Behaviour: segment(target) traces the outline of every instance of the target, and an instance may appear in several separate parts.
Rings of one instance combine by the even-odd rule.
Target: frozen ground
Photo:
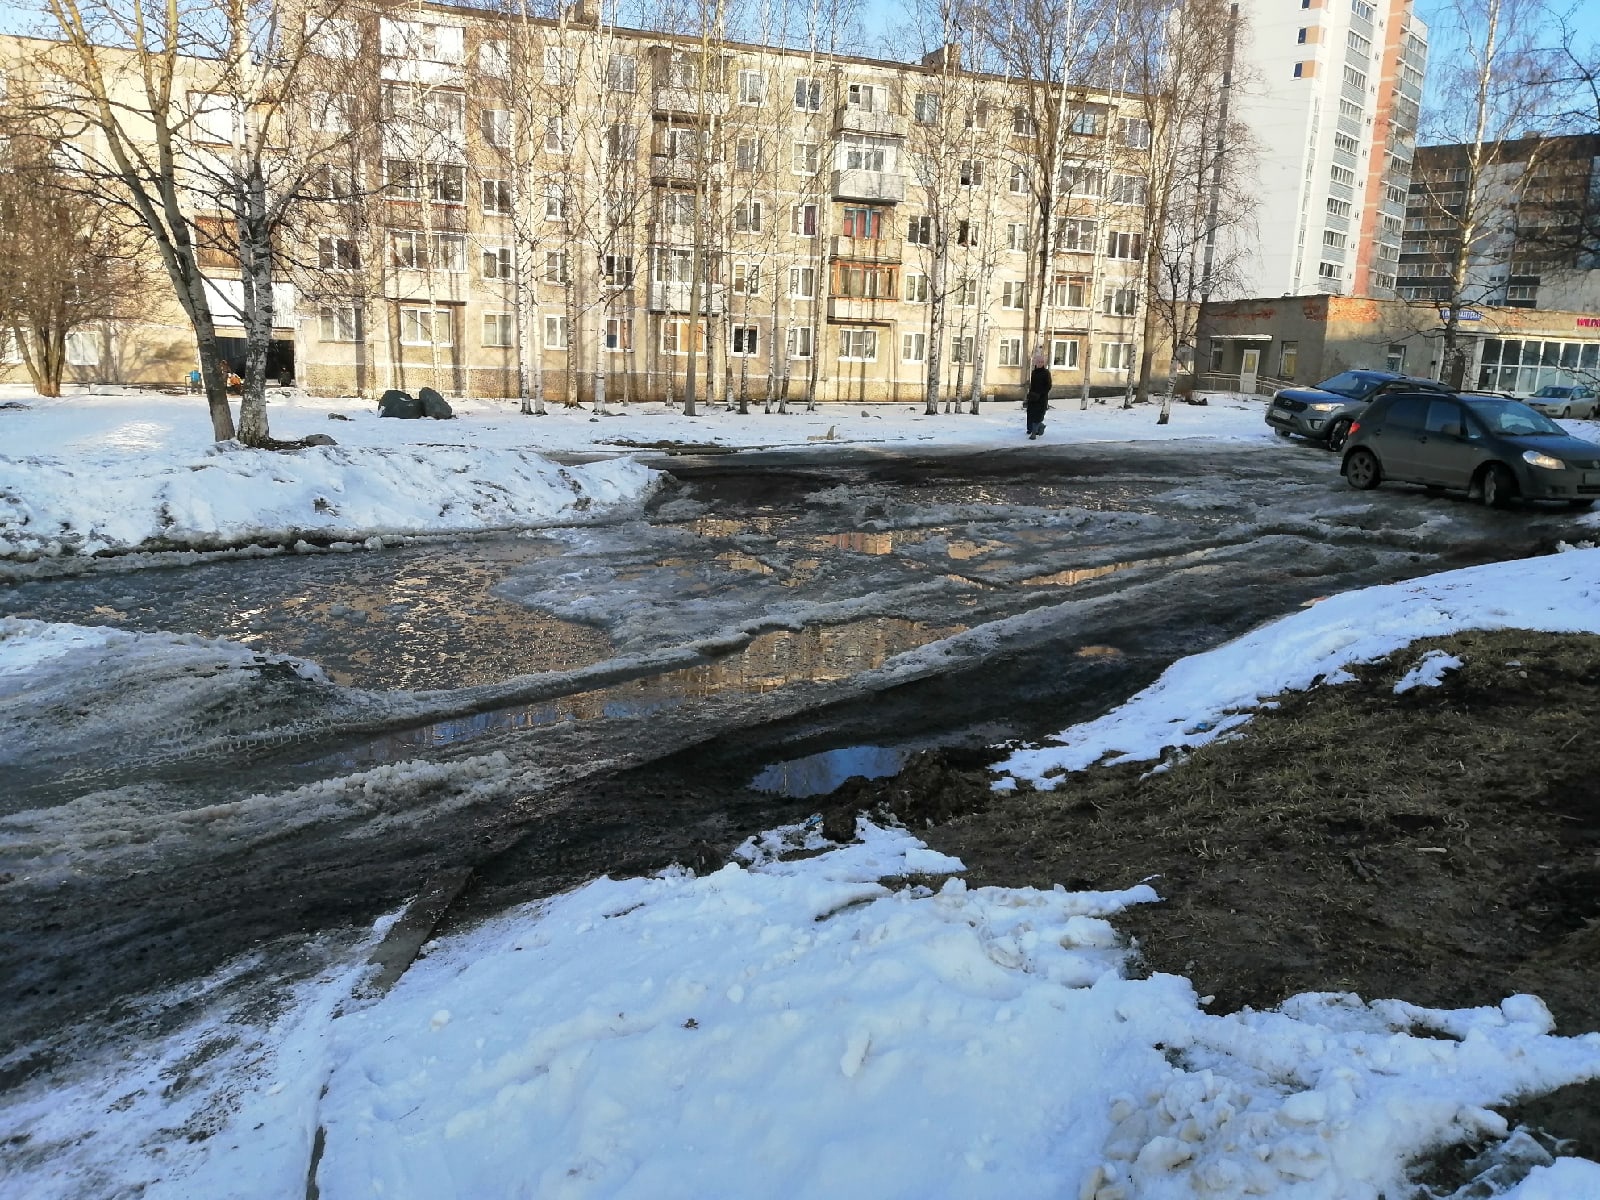
[[[598,418],[587,408],[554,408],[544,417],[522,416],[513,401],[463,400],[451,421],[380,419],[372,405],[353,399],[312,399],[291,388],[269,394],[272,435],[283,440],[328,433],[339,445],[278,454],[213,443],[201,399],[126,389],[45,400],[12,387],[0,388],[0,400],[24,406],[0,408],[0,559],[129,551],[136,548],[201,549],[250,544],[345,541],[436,532],[469,532],[577,522],[642,498],[655,474],[624,455],[632,448],[663,442],[730,447],[829,447],[868,443],[986,447],[1023,444],[1019,405],[991,404],[982,414],[927,417],[916,407],[829,405],[813,413],[740,415],[715,408],[693,418],[660,404],[632,405]],[[1156,406],[1057,405],[1045,441],[1072,442],[1207,438],[1259,440],[1269,436],[1258,401],[1216,395],[1207,406],[1176,405],[1169,425],[1156,425]],[[603,454],[602,461],[560,466],[543,456],[551,452]]]
[[[1256,1195],[1295,1200],[1413,1197],[1406,1165],[1449,1143],[1490,1142],[1474,1196],[1600,1198],[1600,1165],[1549,1156],[1490,1109],[1600,1074],[1600,1035],[1560,1037],[1538,999],[1518,995],[1493,1008],[1436,1012],[1393,999],[1307,994],[1272,1011],[1213,1015],[1182,977],[1133,978],[1115,920],[1129,904],[1159,904],[1160,880],[1117,894],[963,887],[959,865],[899,831],[860,826],[858,843],[827,851],[811,826],[772,833],[715,874],[601,880],[434,943],[392,991],[378,998],[364,988],[359,944],[252,1027],[207,1007],[208,979],[178,998],[197,1016],[160,1043],[84,1062],[10,1093],[1,1112],[8,1144],[0,1191],[39,1198],[111,1195],[269,1197],[302,1194],[311,1159],[321,1197],[1081,1196],[1099,1200]],[[1012,776],[1029,777],[1218,736],[1281,688],[1338,685],[1339,669],[1449,629],[1515,627],[1600,633],[1600,549],[1582,549],[1340,595],[1175,667],[1127,706],[1012,758]],[[0,631],[0,678],[11,691],[61,681],[79,654],[103,654],[104,636],[15,621]],[[175,642],[170,653],[217,671],[241,666],[222,645]],[[1451,666],[1423,659],[1398,684],[1432,686]],[[283,664],[304,685],[318,682],[310,664]],[[404,765],[386,771],[378,786],[406,787]]]

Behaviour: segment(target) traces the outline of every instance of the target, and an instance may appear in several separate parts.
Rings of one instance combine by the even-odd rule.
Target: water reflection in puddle
[[[372,740],[316,761],[352,770],[414,757],[421,752],[470,740],[488,733],[536,728],[572,721],[645,716],[675,708],[690,699],[729,694],[757,695],[799,683],[826,683],[877,668],[894,656],[963,631],[964,624],[935,625],[890,618],[881,618],[844,625],[767,633],[757,637],[741,652],[717,661],[524,706],[511,707],[443,721]]]
[[[879,779],[898,774],[911,754],[909,750],[872,746],[854,746],[824,752],[768,766],[750,782],[749,787],[757,791],[799,798],[831,793],[850,778]]]

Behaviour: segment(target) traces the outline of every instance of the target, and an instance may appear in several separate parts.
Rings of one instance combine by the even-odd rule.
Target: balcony
[[[650,281],[648,296],[649,311],[661,313],[689,313],[691,300],[691,284],[686,282]],[[725,286],[720,284],[701,285],[701,314],[721,314],[725,308]]]
[[[826,317],[829,322],[855,324],[891,324],[893,320],[893,310],[897,302],[893,299],[850,297],[829,297]]]
[[[831,193],[837,199],[847,199],[873,201],[885,203],[898,203],[904,201],[906,188],[904,177],[900,174],[860,169],[843,169],[832,172]]]
[[[898,115],[885,111],[868,110],[844,104],[836,107],[834,127],[835,132],[845,132],[869,134],[883,136],[901,136],[900,121]]]
[[[902,261],[902,242],[898,237],[878,238],[859,238],[835,234],[830,241],[830,254],[832,258],[864,262],[872,262],[898,264]]]
[[[702,164],[692,156],[651,154],[651,183],[657,186],[670,187],[693,187],[701,177],[710,182],[719,182],[725,177],[725,163],[715,162]]]
[[[725,115],[729,106],[729,99],[726,94],[667,84],[657,84],[654,90],[654,111],[658,114],[690,118],[697,118],[703,115]]]

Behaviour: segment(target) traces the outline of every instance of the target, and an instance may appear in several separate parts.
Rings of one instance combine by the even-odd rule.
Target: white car
[[[1593,389],[1585,385],[1549,385],[1541,388],[1524,402],[1546,416],[1565,418],[1593,418],[1600,401]]]

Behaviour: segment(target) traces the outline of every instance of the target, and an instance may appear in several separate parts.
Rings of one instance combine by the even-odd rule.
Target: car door
[[[1416,395],[1403,395],[1391,399],[1379,420],[1374,423],[1367,444],[1377,456],[1384,477],[1404,481],[1418,481],[1419,440],[1422,436],[1430,397]]]
[[[1483,454],[1482,439],[1476,436],[1464,406],[1453,397],[1443,396],[1428,400],[1422,429],[1415,442],[1417,479],[1421,482],[1461,489],[1467,488]]]

